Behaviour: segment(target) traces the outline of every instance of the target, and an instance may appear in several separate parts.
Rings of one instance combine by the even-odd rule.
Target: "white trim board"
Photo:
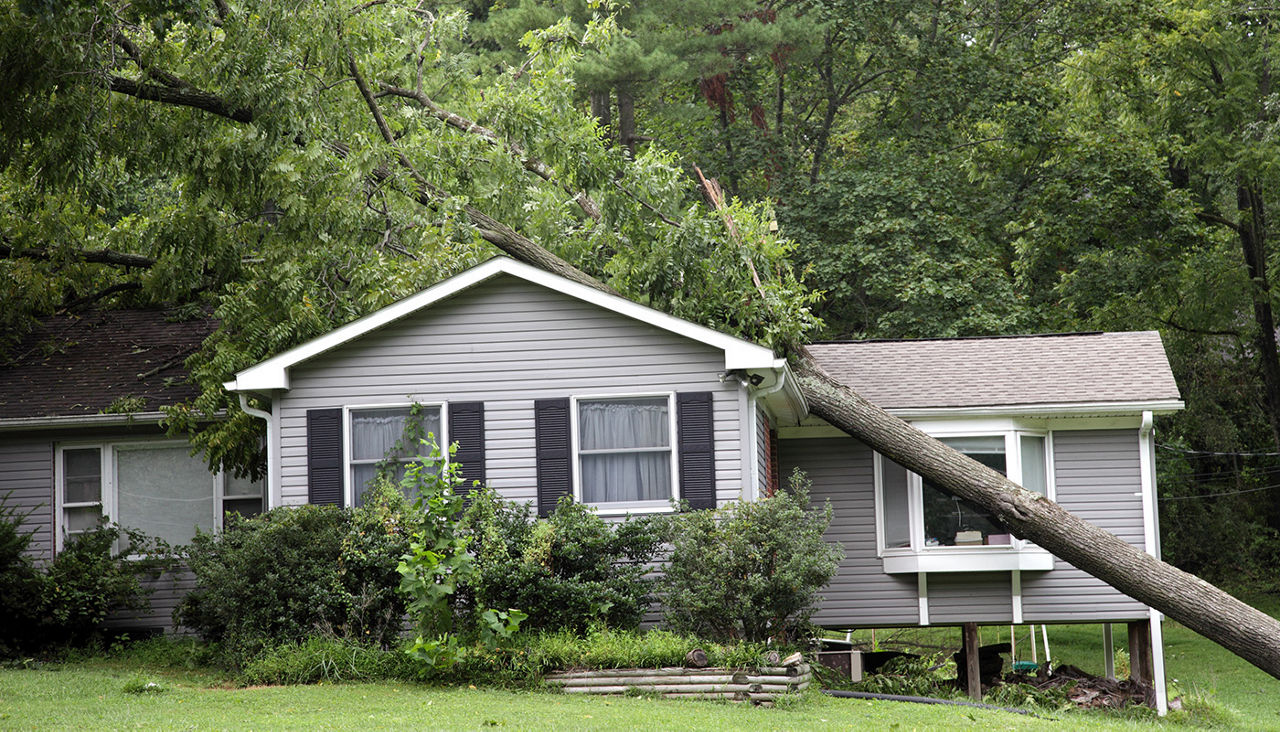
[[[258,391],[287,390],[289,386],[288,368],[317,356],[438,302],[500,275],[510,275],[659,328],[723,350],[726,369],[774,369],[780,367],[771,349],[672,316],[613,294],[607,293],[506,257],[497,257],[440,282],[426,289],[237,373],[234,379],[223,384],[229,391]]]

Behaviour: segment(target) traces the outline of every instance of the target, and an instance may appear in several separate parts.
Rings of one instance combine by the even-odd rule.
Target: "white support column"
[[[1153,685],[1155,692],[1157,713],[1161,716],[1167,715],[1168,709],[1168,703],[1162,627],[1163,615],[1156,610],[1150,609],[1151,619],[1150,623]]]
[[[1104,670],[1104,676],[1108,679],[1115,680],[1115,661],[1113,631],[1111,623],[1103,623]]]
[[[1018,625],[1022,624],[1023,620],[1022,595],[1020,570],[1013,570],[1011,580],[1012,610],[1012,621],[1014,625]]]
[[[929,625],[929,614],[927,588],[927,573],[923,572],[918,572],[919,625],[924,626]]]

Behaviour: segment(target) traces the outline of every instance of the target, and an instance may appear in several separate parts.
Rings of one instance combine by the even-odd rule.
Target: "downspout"
[[[1144,513],[1144,529],[1147,553],[1159,559],[1158,511],[1154,458],[1152,446],[1152,436],[1154,424],[1153,411],[1147,410],[1142,413],[1142,420],[1139,433],[1140,467]],[[1161,716],[1167,715],[1168,707],[1162,625],[1163,615],[1155,609],[1149,609],[1153,669],[1152,671],[1157,713]]]
[[[758,432],[760,428],[757,406],[760,400],[781,390],[786,383],[786,368],[781,368],[776,370],[777,376],[775,384],[765,389],[756,390],[752,392],[750,402],[752,413],[752,421],[755,433],[752,437],[752,450],[753,472],[758,472],[759,466],[759,436]],[[759,494],[762,476],[757,475],[753,491],[758,499],[764,497]],[[763,476],[764,480],[769,481],[769,476]],[[767,446],[770,440],[765,440]],[[775,491],[780,487],[774,487]],[[770,460],[774,459],[771,454]]]
[[[275,500],[278,493],[277,479],[278,458],[276,454],[275,423],[270,412],[252,407],[248,404],[246,392],[238,392],[239,404],[242,411],[251,416],[256,417],[265,421],[267,430],[267,449],[268,455],[266,496],[265,507],[268,510],[275,507]]]

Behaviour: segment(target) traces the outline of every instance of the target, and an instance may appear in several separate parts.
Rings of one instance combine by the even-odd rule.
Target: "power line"
[[[1158,501],[1168,501],[1189,500],[1211,498],[1252,493],[1264,491],[1280,487],[1280,483],[1257,488],[1207,494],[1184,496],[1159,496]]]
[[[1190,450],[1176,447],[1165,444],[1156,443],[1158,447],[1167,451],[1191,455],[1214,456],[1230,456],[1249,457],[1253,456],[1262,457],[1280,457],[1280,452],[1223,452]]]

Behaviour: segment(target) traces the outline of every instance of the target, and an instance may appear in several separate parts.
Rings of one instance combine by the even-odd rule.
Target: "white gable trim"
[[[229,391],[264,391],[289,389],[289,368],[499,275],[510,275],[724,351],[726,369],[763,369],[775,367],[775,357],[771,350],[749,342],[672,316],[612,294],[607,293],[506,257],[496,257],[424,290],[242,371],[224,385]]]

